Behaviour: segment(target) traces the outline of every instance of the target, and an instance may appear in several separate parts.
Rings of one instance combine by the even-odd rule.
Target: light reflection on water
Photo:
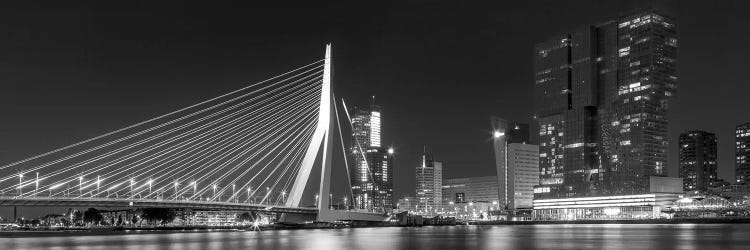
[[[140,250],[163,249],[361,249],[385,250],[390,249],[702,249],[750,249],[750,224],[718,224],[714,225],[540,225],[508,226],[470,226],[403,228],[370,228],[266,231],[262,232],[184,232],[162,233],[126,233],[111,235],[88,235],[0,238],[0,249],[125,249]]]

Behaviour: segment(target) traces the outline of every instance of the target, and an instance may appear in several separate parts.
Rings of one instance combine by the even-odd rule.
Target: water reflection
[[[375,249],[379,250],[394,249],[719,249],[723,250],[736,249],[746,249],[750,244],[750,225],[742,224],[728,224],[726,225],[540,225],[518,226],[470,226],[403,228],[376,228],[297,230],[253,232],[182,232],[162,233],[130,232],[114,235],[85,235],[8,238],[0,238],[0,249],[126,249],[139,250],[162,249]]]

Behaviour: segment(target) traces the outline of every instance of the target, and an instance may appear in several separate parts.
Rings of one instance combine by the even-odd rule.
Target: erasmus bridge
[[[333,150],[334,143],[339,143],[344,151],[338,106],[331,87],[332,66],[331,47],[329,43],[322,59],[265,80],[166,114],[38,155],[0,166],[0,206],[111,207],[156,207],[219,210],[266,211],[282,214],[282,218],[313,218],[318,221],[329,222],[347,220],[380,221],[385,218],[378,214],[332,209],[330,192]],[[351,124],[345,105],[341,100],[343,120]],[[344,166],[335,169],[349,170]]]

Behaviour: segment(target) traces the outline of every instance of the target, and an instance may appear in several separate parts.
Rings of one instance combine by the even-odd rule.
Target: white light
[[[389,153],[387,154],[393,154],[394,153],[394,149],[393,148],[389,148],[387,152]]]
[[[503,132],[498,131],[494,131],[493,133],[493,137],[495,138],[499,138],[505,135]]]
[[[685,203],[689,203],[693,201],[693,199],[691,198],[682,198],[680,199],[676,202]]]
[[[620,209],[618,208],[605,208],[603,211],[604,214],[610,216],[612,216],[620,214]]]

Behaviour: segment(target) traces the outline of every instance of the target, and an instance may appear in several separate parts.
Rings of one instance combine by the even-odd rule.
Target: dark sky
[[[445,177],[462,177],[494,174],[488,116],[496,115],[512,120],[531,122],[532,46],[546,38],[582,25],[603,22],[629,10],[646,6],[647,1],[628,2],[593,0],[588,1],[491,1],[480,2],[458,1],[374,1],[369,4],[352,1],[299,4],[283,2],[276,6],[264,6],[254,1],[233,4],[204,1],[192,3],[166,3],[129,1],[76,3],[71,1],[27,2],[12,6],[5,2],[0,6],[0,162],[6,163],[43,152],[150,118],[253,83],[319,59],[327,42],[334,43],[335,92],[352,104],[366,105],[373,94],[383,109],[383,142],[396,148],[395,192],[397,197],[414,192],[414,169],[424,145],[447,167]],[[733,176],[733,129],[736,124],[750,121],[750,85],[747,79],[750,37],[750,17],[746,1],[680,1],[670,10],[678,18],[679,46],[679,92],[670,109],[670,174],[676,176],[676,139],[680,130],[701,129],[718,133],[720,177],[731,180]]]

